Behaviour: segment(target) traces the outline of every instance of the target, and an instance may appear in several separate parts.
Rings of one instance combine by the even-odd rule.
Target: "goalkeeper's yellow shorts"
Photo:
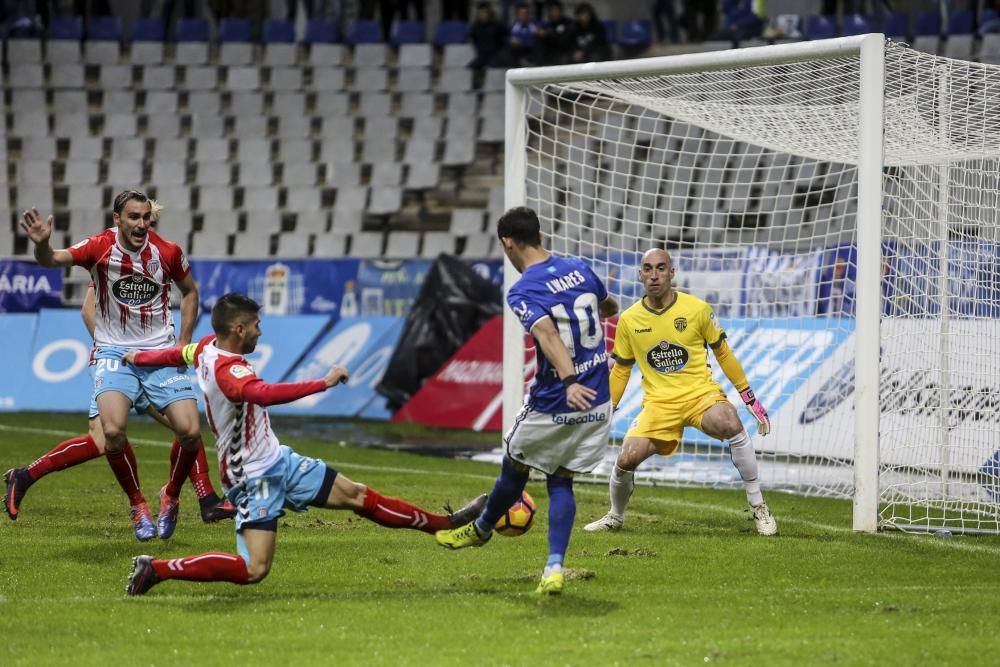
[[[728,402],[726,395],[720,390],[715,390],[685,402],[672,403],[645,401],[640,412],[632,422],[625,438],[638,437],[653,440],[658,446],[657,453],[664,456],[669,456],[677,450],[685,427],[689,426],[702,430],[702,420],[705,413],[716,404]]]

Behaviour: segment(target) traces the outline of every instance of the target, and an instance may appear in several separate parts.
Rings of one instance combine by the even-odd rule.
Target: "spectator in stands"
[[[43,0],[39,2],[32,0],[4,0],[2,6],[4,14],[5,30],[6,37],[25,38],[34,38],[43,36],[45,27],[48,23],[48,2]]]
[[[249,20],[251,24],[251,35],[254,40],[259,39],[263,22],[268,14],[268,2],[264,0],[210,0],[209,5],[217,20],[227,19],[240,19]]]
[[[536,43],[536,59],[538,64],[547,65],[564,64],[570,61],[574,47],[573,22],[564,16],[561,2],[557,0],[550,0],[546,5],[546,21],[534,32]]]
[[[688,41],[695,42],[705,41],[706,37],[716,32],[718,20],[718,0],[685,0],[683,21]]]
[[[343,14],[343,0],[287,0],[287,11],[286,16],[287,20],[294,22],[297,17],[298,8],[300,3],[303,5],[305,14],[307,20],[314,20],[338,22]]]
[[[978,18],[980,22],[978,33],[980,34],[1000,32],[1000,0],[985,0]],[[987,12],[993,12],[993,14],[987,14]]]
[[[529,5],[520,2],[515,8],[515,18],[508,32],[506,43],[504,50],[496,59],[496,66],[509,67],[525,66],[532,64],[531,59],[534,53],[536,24],[530,20]]]
[[[423,21],[425,16],[425,0],[378,0],[378,4],[383,37],[387,39],[391,34],[391,30],[394,20],[416,20]],[[360,0],[359,19],[374,20],[374,0]],[[413,9],[412,18],[409,12],[411,6]]]
[[[671,43],[679,43],[680,39],[675,4],[675,0],[653,0],[652,18],[659,43],[665,43],[667,30],[669,30],[669,35]],[[664,25],[664,20],[666,23],[666,29]]]
[[[493,65],[503,50],[507,32],[496,16],[491,2],[482,1],[478,4],[476,18],[469,28],[468,35],[476,53],[475,58],[470,62],[469,67],[475,69],[482,69]]]
[[[467,22],[469,19],[469,0],[442,0],[441,13],[442,20],[449,20]]]
[[[162,16],[166,30],[166,35],[167,39],[172,39],[175,25],[175,9],[178,4],[181,5],[181,13],[179,18],[193,18],[197,16],[197,8],[195,0],[182,0],[179,4],[177,0],[164,0],[162,7]],[[141,13],[145,16],[152,16],[154,6],[159,3],[157,3],[152,0],[144,0]]]
[[[575,14],[576,22],[574,32],[575,43],[572,58],[573,63],[604,61],[610,58],[610,50],[604,25],[597,16],[592,6],[588,3],[582,3],[576,7]]]

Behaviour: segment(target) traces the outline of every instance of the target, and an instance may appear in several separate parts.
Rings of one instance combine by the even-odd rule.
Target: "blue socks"
[[[547,475],[546,483],[549,496],[549,516],[548,537],[550,554],[546,566],[546,573],[554,566],[562,566],[575,518],[576,508],[572,478],[555,475]]]
[[[515,468],[514,464],[506,455],[503,459],[501,471],[487,500],[486,507],[481,515],[475,522],[477,531],[483,536],[488,534],[493,530],[496,523],[504,514],[519,498],[529,478],[528,470],[521,471]]]

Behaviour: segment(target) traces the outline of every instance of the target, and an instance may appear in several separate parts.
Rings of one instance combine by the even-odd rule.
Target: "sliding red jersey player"
[[[194,344],[162,350],[128,351],[125,360],[138,366],[165,366],[194,365],[204,394],[208,421],[216,437],[221,479],[236,507],[237,554],[215,552],[166,560],[136,556],[126,589],[129,595],[142,595],[161,580],[172,579],[195,581],[227,581],[238,584],[259,583],[269,572],[275,547],[278,521],[285,508],[304,512],[310,507],[350,510],[381,525],[394,528],[410,528],[429,533],[466,524],[480,513],[486,498],[484,494],[453,514],[434,514],[404,500],[383,495],[364,484],[355,483],[320,460],[304,457],[279,442],[271,427],[266,407],[293,401],[331,388],[349,379],[347,369],[334,366],[323,379],[295,383],[265,384],[245,356],[254,350],[260,334],[259,304],[241,294],[227,294],[220,298],[212,309],[212,326],[215,333]]]

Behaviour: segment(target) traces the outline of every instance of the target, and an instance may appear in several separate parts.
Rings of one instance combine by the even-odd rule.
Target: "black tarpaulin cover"
[[[418,297],[407,316],[402,335],[376,391],[387,398],[387,406],[394,412],[409,400],[427,378],[431,376],[490,318],[502,312],[502,289],[479,274],[463,261],[451,256],[441,254],[429,271]]]

